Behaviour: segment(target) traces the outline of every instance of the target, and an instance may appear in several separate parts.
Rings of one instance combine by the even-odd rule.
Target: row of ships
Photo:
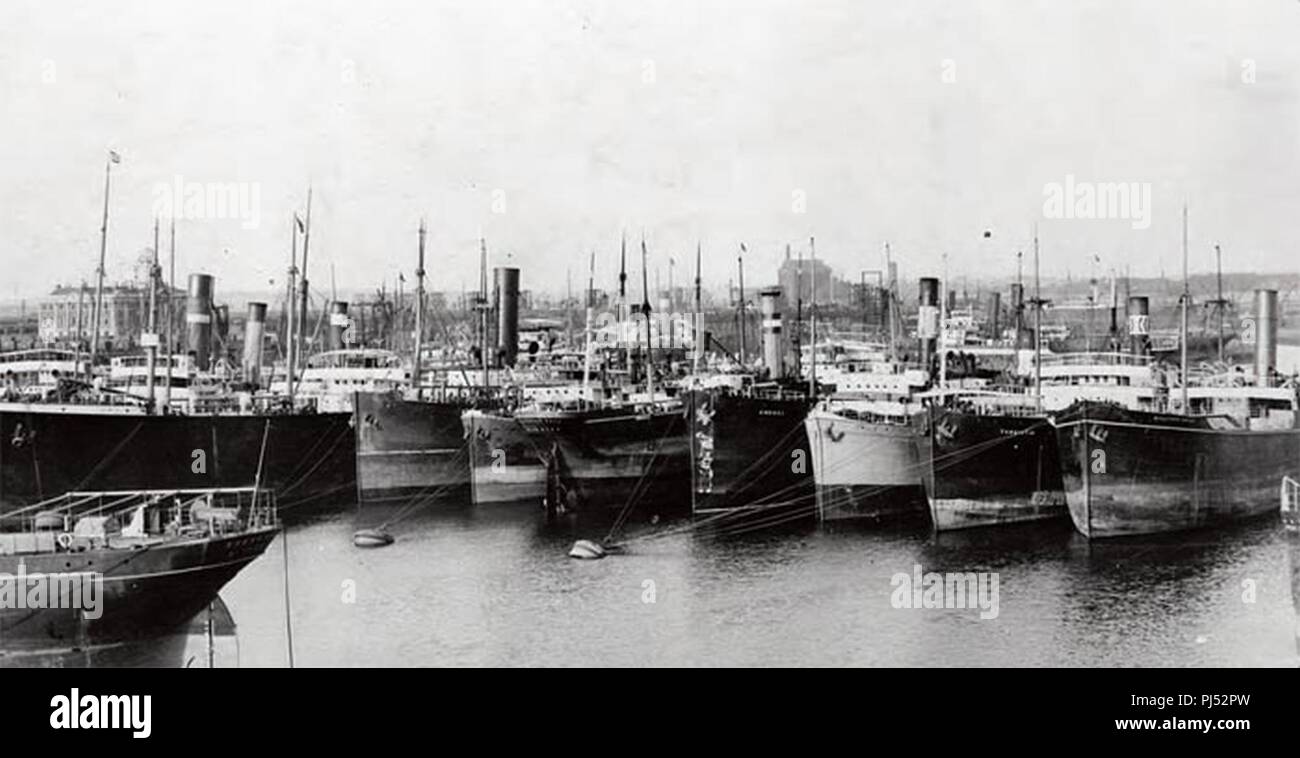
[[[400,508],[513,502],[559,516],[694,516],[702,523],[736,517],[760,526],[807,520],[929,521],[939,532],[1069,518],[1080,533],[1093,540],[1212,527],[1278,512],[1279,486],[1300,474],[1296,384],[1277,372],[1278,295],[1273,289],[1255,291],[1252,361],[1238,366],[1219,359],[1175,362],[1154,358],[1147,297],[1130,297],[1122,310],[1112,294],[1110,325],[1093,350],[1065,354],[1044,348],[1043,300],[1012,284],[1007,328],[955,312],[934,278],[922,278],[911,306],[891,276],[880,339],[834,332],[818,337],[817,307],[784,318],[780,287],[759,291],[761,345],[751,358],[740,333],[738,355],[703,328],[697,265],[695,309],[684,317],[630,302],[622,272],[613,313],[596,317],[590,296],[580,337],[565,340],[557,323],[519,319],[519,269],[497,268],[491,298],[484,264],[472,349],[452,350],[426,317],[422,244],[411,349],[348,346],[353,327],[346,302],[330,303],[323,351],[300,355],[307,308],[286,297],[285,353],[267,363],[267,303],[248,303],[241,361],[214,347],[213,277],[191,274],[185,304],[184,353],[152,334],[145,354],[96,359],[81,352],[46,349],[0,353],[0,572],[104,570],[115,612],[88,626],[83,616],[0,608],[0,638],[82,639],[90,628],[180,622],[209,604],[222,585],[265,550],[287,516],[383,502]]]
[[[154,360],[155,382],[140,378],[143,361],[118,360],[86,381],[82,356],[43,350],[0,356],[7,386],[0,407],[0,518],[66,492],[262,486],[274,491],[283,510],[309,511],[345,503],[528,503],[552,513],[757,514],[772,521],[928,518],[938,531],[1069,517],[1087,538],[1121,537],[1211,526],[1276,511],[1281,480],[1300,474],[1296,387],[1276,372],[1277,292],[1256,291],[1254,365],[1204,361],[1192,367],[1152,359],[1145,297],[1131,297],[1123,330],[1114,309],[1102,351],[1062,354],[1045,351],[1025,317],[1030,308],[1012,287],[1014,334],[1004,341],[952,338],[957,318],[940,305],[937,279],[920,280],[915,327],[907,338],[874,342],[831,334],[802,345],[783,333],[780,289],[761,291],[762,356],[750,360],[732,355],[690,316],[667,346],[647,303],[627,310],[621,293],[617,317],[597,327],[590,318],[578,343],[557,349],[545,330],[519,331],[517,269],[497,269],[497,304],[483,310],[497,320],[495,348],[475,351],[478,362],[441,363],[429,350],[407,358],[389,350],[345,347],[346,304],[334,303],[328,346],[289,375],[286,365],[261,366],[260,350],[246,350],[247,364],[222,381],[201,379],[215,368],[203,351]],[[245,325],[245,344],[262,345],[266,306],[254,302]],[[199,311],[210,306],[211,278],[195,274],[190,287]],[[211,350],[203,319],[192,320],[190,345]]]

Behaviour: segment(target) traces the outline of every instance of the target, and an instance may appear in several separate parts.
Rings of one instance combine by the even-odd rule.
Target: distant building
[[[94,330],[95,287],[58,286],[38,307],[38,337],[45,344],[89,344]],[[128,284],[119,284],[103,287],[100,321],[100,340],[105,349],[134,347],[139,344],[140,336],[147,329],[149,309],[148,288]],[[173,290],[173,333],[179,340],[184,338],[185,290]],[[157,300],[158,317],[157,328],[162,333],[166,327],[166,288],[162,289]]]
[[[806,258],[802,260],[792,257],[788,252],[778,272],[778,286],[781,287],[785,301],[792,304],[801,298],[806,306],[812,303],[815,282],[816,300],[818,304],[839,304],[848,305],[854,302],[854,288],[852,284],[835,277],[833,269],[822,260],[812,261]],[[747,294],[747,299],[753,299]]]

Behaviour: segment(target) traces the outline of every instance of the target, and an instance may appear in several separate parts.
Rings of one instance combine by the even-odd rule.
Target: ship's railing
[[[1281,485],[1281,504],[1280,508],[1282,521],[1286,529],[1290,531],[1300,531],[1300,482],[1288,476],[1283,478]]]
[[[176,536],[206,529],[209,534],[233,533],[249,529],[277,526],[278,519],[275,493],[268,488],[246,487],[86,491],[73,491],[0,515],[0,531],[42,532],[49,531],[73,534],[79,521],[84,518],[117,519],[117,529],[127,526],[131,515],[142,506],[156,506],[171,518],[165,522],[160,515],[150,536],[165,534]]]
[[[1042,366],[1080,366],[1093,365],[1116,366],[1131,366],[1140,367],[1149,366],[1152,362],[1152,356],[1123,352],[1080,352],[1076,353],[1055,353],[1042,355]]]

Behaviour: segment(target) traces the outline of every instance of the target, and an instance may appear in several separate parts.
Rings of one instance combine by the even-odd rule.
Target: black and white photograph
[[[1292,0],[916,0],[406,1],[270,0],[0,0],[0,669],[130,670],[360,668],[780,668],[1285,669],[1300,666],[1300,235],[1300,4]],[[1229,716],[1246,695],[1197,691],[1185,725],[1125,728],[1250,729]],[[1193,697],[1185,689],[1122,695],[1116,721]],[[73,693],[51,705],[51,728],[83,723],[96,704]]]

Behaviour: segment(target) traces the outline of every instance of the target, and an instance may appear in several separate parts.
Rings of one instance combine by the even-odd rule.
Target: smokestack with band
[[[1278,291],[1270,289],[1255,289],[1255,369],[1257,386],[1264,387],[1272,386],[1273,375],[1276,369],[1278,329]]]
[[[939,331],[939,279],[932,277],[920,278],[919,289],[919,304],[917,330],[922,367],[928,371],[934,359]]]
[[[245,382],[251,384],[260,384],[263,352],[263,342],[267,309],[267,304],[262,302],[249,302],[247,316],[244,328],[243,367],[243,377]]]
[[[348,312],[348,302],[334,301],[331,305],[331,310],[329,319],[328,338],[328,350],[340,350],[345,347],[344,334],[350,323]]]
[[[189,276],[186,309],[187,339],[188,349],[195,354],[196,368],[201,371],[210,370],[212,342],[212,310],[214,279],[210,274],[196,273]]]
[[[497,335],[497,353],[501,367],[513,367],[516,361],[518,349],[519,268],[495,267],[494,274],[498,322]]]
[[[1148,355],[1150,351],[1149,326],[1149,298],[1145,296],[1130,296],[1128,303],[1129,307],[1128,328],[1130,352],[1135,355]]]
[[[768,369],[770,378],[774,380],[782,379],[784,375],[782,317],[778,309],[782,291],[780,287],[769,287],[760,291],[760,301],[764,364]]]

